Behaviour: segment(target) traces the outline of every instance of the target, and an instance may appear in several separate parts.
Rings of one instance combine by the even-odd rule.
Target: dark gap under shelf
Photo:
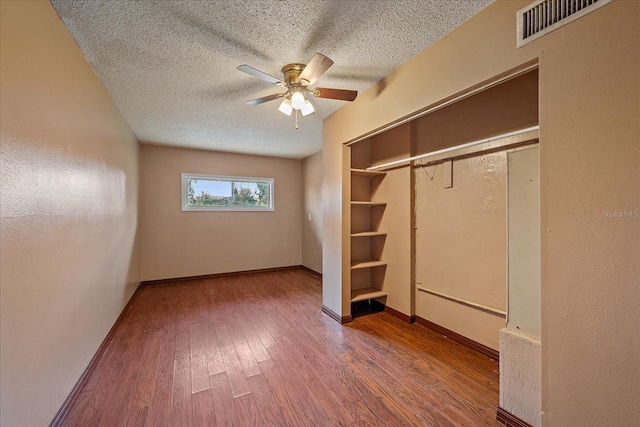
[[[372,299],[368,300],[364,300],[351,303],[351,312],[352,318],[356,319],[355,318],[367,315],[384,311],[386,305],[375,300]]]

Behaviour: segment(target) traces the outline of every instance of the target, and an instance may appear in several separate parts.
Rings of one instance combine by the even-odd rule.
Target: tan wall
[[[301,265],[301,225],[302,209],[301,160],[296,160],[146,145],[141,146],[141,196],[140,201],[142,258],[141,265],[142,280],[164,279],[296,265]],[[275,196],[275,212],[182,212],[181,207],[181,173],[191,173],[274,178]]]
[[[533,70],[522,75],[485,90],[411,121],[411,135],[413,143],[413,155],[418,155],[526,128],[539,124],[538,109],[538,85],[539,75],[538,70]]]
[[[350,180],[345,178],[350,176],[351,160],[351,148],[338,144],[329,144],[323,138],[323,176],[322,181],[323,217],[323,306],[340,316],[350,315],[350,280],[343,285],[343,277],[350,277],[351,271],[350,267],[351,253],[350,238],[351,226],[350,203]]]
[[[424,290],[416,289],[416,315],[497,350],[499,346],[499,330],[505,326],[505,317],[426,293],[426,289],[504,311],[506,307],[506,238],[506,152],[478,155],[471,158],[454,160],[452,164],[453,188],[445,188],[443,163],[416,169],[416,285]],[[411,136],[413,143],[413,154],[420,154],[538,125],[538,71],[534,70],[411,121]],[[421,165],[429,159],[415,161]],[[534,306],[538,314],[540,309],[538,304]],[[539,258],[535,263],[539,270]],[[536,286],[539,293],[539,279]]]
[[[640,320],[640,219],[636,216],[619,218],[604,217],[602,211],[640,211],[640,34],[640,2],[616,1],[586,16],[541,46],[541,131],[540,160],[541,175],[542,361],[542,395],[543,425],[632,425],[640,419],[640,350],[637,330]]]
[[[0,371],[0,426],[25,426],[48,425],[88,364],[139,283],[139,251],[136,243],[138,180],[138,142],[49,2],[4,2],[0,3],[1,26],[0,126],[1,130],[1,233],[0,284],[1,316]]]
[[[539,427],[541,423],[540,398],[541,365],[540,358],[541,349],[539,341],[513,330],[505,328],[500,330],[500,407],[524,421],[533,427]]]
[[[317,153],[302,160],[302,168],[303,204],[302,221],[302,265],[307,267],[317,272],[322,273],[322,152]]]
[[[421,288],[466,300],[502,311],[506,310],[506,278],[507,272],[506,229],[506,187],[507,159],[506,151],[453,160],[453,188],[446,188],[443,164],[416,169],[416,285]],[[416,315],[494,349],[499,350],[499,330],[505,327],[505,317],[440,298],[417,288],[416,295]]]
[[[342,223],[344,190],[341,181],[346,169],[340,144],[478,85],[527,62],[539,60],[540,116],[542,318],[541,322],[543,426],[600,426],[633,424],[640,416],[637,397],[640,393],[640,356],[636,339],[629,337],[640,323],[640,311],[636,308],[640,295],[640,219],[627,216],[618,218],[606,217],[603,212],[640,210],[640,78],[640,1],[615,1],[523,47],[516,50],[515,13],[530,1],[496,1],[457,29],[415,57],[351,103],[324,120],[324,253],[335,254],[324,263],[324,275],[335,280],[324,280],[324,304],[337,311],[336,295],[345,295],[338,272],[342,270],[344,228]]]

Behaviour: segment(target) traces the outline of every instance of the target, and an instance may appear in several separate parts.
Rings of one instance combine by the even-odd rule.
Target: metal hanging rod
[[[506,311],[501,310],[467,300],[457,297],[438,292],[436,291],[419,286],[415,287],[420,291],[430,294],[455,302],[487,312],[503,317],[506,317]]]

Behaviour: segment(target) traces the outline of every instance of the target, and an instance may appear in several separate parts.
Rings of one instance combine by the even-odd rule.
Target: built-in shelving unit
[[[388,295],[383,289],[380,277],[384,277],[384,270],[381,274],[375,270],[386,268],[387,263],[379,258],[387,233],[377,228],[386,207],[387,202],[372,200],[373,190],[380,180],[384,178],[387,172],[371,171],[365,169],[353,168],[351,172],[352,191],[351,196],[352,222],[351,226],[352,252],[351,268],[352,274],[351,303],[369,300],[384,298]]]

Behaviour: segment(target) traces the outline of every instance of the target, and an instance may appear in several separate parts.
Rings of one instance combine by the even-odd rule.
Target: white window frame
[[[275,211],[275,191],[274,178],[237,176],[231,176],[207,174],[181,173],[181,189],[182,211],[216,211],[220,212],[241,211]],[[189,179],[196,179],[239,182],[261,182],[268,183],[269,187],[269,206],[188,206],[188,199],[187,183]]]

